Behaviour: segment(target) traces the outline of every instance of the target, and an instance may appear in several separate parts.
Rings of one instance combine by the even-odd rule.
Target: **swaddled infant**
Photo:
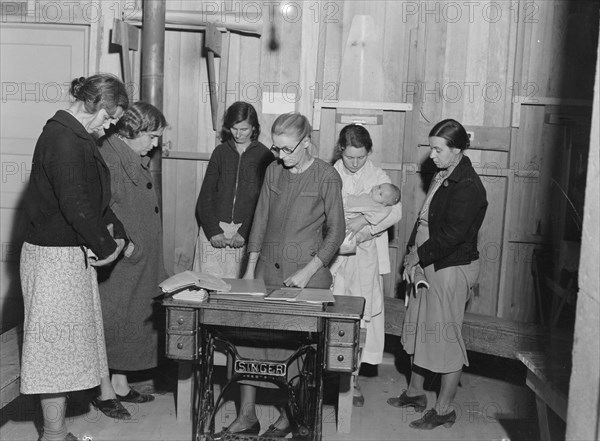
[[[346,221],[359,215],[363,215],[369,224],[359,231],[350,239],[351,233],[348,233],[343,243],[340,248],[340,254],[345,254],[354,253],[356,249],[356,245],[370,236],[369,225],[373,225],[377,224],[387,217],[391,210],[391,207],[399,202],[401,197],[400,189],[396,186],[390,183],[385,183],[371,187],[370,192],[357,195],[348,195],[344,201],[344,210],[346,217]]]

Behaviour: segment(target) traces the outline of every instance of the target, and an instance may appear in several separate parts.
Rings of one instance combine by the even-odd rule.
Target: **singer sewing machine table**
[[[350,384],[348,380],[358,367],[360,323],[364,308],[364,299],[359,297],[335,296],[335,303],[326,305],[323,310],[307,309],[282,302],[275,304],[261,300],[254,302],[245,301],[221,303],[217,302],[195,302],[176,300],[170,297],[163,302],[167,309],[167,333],[166,350],[167,356],[180,362],[180,379],[178,387],[178,419],[185,419],[186,406],[193,412],[197,412],[193,419],[196,423],[194,432],[196,440],[211,440],[214,433],[214,418],[221,398],[215,400],[212,376],[215,346],[227,353],[231,360],[232,380],[243,379],[255,379],[272,382],[288,392],[290,408],[299,428],[294,434],[295,439],[321,441],[322,388],[324,371],[341,373],[341,384]],[[306,340],[287,361],[261,360],[250,360],[239,357],[234,345],[227,341],[227,328],[248,328],[255,332],[289,331],[306,335]],[[349,433],[352,390],[343,390],[341,385],[338,412],[338,431]],[[193,406],[191,365],[194,361],[199,362],[199,380],[197,386],[198,404]],[[298,359],[304,360],[299,375],[292,379],[287,377],[289,365]],[[249,436],[245,439],[261,439]]]

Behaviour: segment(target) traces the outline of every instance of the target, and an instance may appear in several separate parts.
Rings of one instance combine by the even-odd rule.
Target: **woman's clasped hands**
[[[219,234],[214,236],[210,238],[211,245],[215,248],[224,248],[227,246],[234,248],[240,248],[244,246],[245,240],[243,236],[236,232],[231,238],[227,238],[224,233]]]

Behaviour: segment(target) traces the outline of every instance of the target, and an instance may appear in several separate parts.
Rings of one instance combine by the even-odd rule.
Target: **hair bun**
[[[85,77],[80,77],[72,80],[70,91],[71,95],[76,98],[80,98],[78,96],[81,88],[83,85],[86,79]]]

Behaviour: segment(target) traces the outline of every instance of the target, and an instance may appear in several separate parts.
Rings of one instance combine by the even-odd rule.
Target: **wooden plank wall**
[[[297,2],[286,16],[276,4],[271,18],[268,5],[262,5],[263,37],[229,33],[224,39],[228,54],[218,61],[222,64],[220,93],[225,93],[225,106],[240,98],[254,104],[261,117],[261,141],[270,146],[270,126],[277,115],[263,114],[263,92],[301,92],[294,108],[310,116],[314,94],[325,100],[337,99],[343,52],[353,18],[357,15],[372,15],[378,29],[384,63],[385,101],[413,103],[413,112],[385,112],[379,158],[394,181],[403,187],[404,218],[396,228],[392,248],[393,260],[399,262],[424,197],[425,161],[429,152],[427,134],[431,127],[442,118],[456,118],[473,134],[472,147],[467,153],[481,175],[491,204],[479,238],[482,263],[479,287],[468,311],[520,321],[536,320],[530,265],[532,249],[548,241],[552,233],[551,184],[555,164],[553,153],[563,143],[565,127],[545,124],[549,110],[544,106],[521,105],[516,97],[565,98],[583,100],[591,95],[593,78],[582,77],[580,83],[572,81],[585,66],[578,56],[594,43],[574,44],[584,36],[577,25],[594,21],[590,11],[598,2],[535,1],[483,2],[333,1],[321,2]],[[216,133],[212,128],[206,83],[206,61],[202,52],[203,32],[167,31],[165,78],[165,114],[174,127],[163,136],[173,150],[209,154],[216,144]],[[203,161],[163,160],[163,191],[165,218],[165,256],[170,272],[190,269],[197,230],[194,209],[203,176]],[[341,124],[336,124],[336,110],[323,108],[320,131],[313,133],[319,156],[329,161]],[[202,2],[169,0],[167,9],[198,10]],[[254,2],[219,1],[220,7],[246,10]],[[273,37],[278,44],[278,51],[268,49]],[[387,289],[392,294],[396,280],[390,280]],[[571,61],[567,67],[563,61],[566,53]]]
[[[509,191],[507,201],[504,248],[502,265],[503,275],[500,286],[501,296],[498,306],[497,316],[515,320],[532,321],[536,319],[531,263],[533,250],[537,248],[556,248],[558,244],[552,236],[563,215],[558,215],[554,204],[563,197],[555,184],[564,166],[562,162],[563,152],[569,149],[567,138],[568,125],[548,124],[548,116],[557,109],[545,105],[527,106],[521,105],[517,127],[512,129],[510,157]],[[526,96],[541,104],[551,99],[591,100],[594,69],[592,35],[597,34],[598,2],[574,2],[551,1],[547,2],[522,3],[523,14],[519,23],[519,32],[514,80],[514,95]],[[568,111],[569,107],[558,106]]]
[[[425,194],[424,183],[431,177],[420,172],[431,168],[430,161],[426,161],[429,151],[426,135],[432,126],[442,119],[453,118],[463,123],[472,134],[472,147],[467,153],[482,177],[488,194],[489,208],[479,239],[482,265],[478,287],[469,307],[470,312],[496,316],[499,293],[500,265],[503,238],[504,208],[506,204],[508,156],[510,134],[512,67],[516,26],[511,18],[510,4],[503,2],[494,4],[494,10],[484,10],[481,5],[470,10],[458,7],[446,7],[441,3],[432,3],[419,9],[418,38],[423,43],[418,53],[414,96],[415,116],[413,145],[405,145],[405,166],[417,172],[408,174],[404,189],[404,199],[407,213],[403,238],[408,239]]]

